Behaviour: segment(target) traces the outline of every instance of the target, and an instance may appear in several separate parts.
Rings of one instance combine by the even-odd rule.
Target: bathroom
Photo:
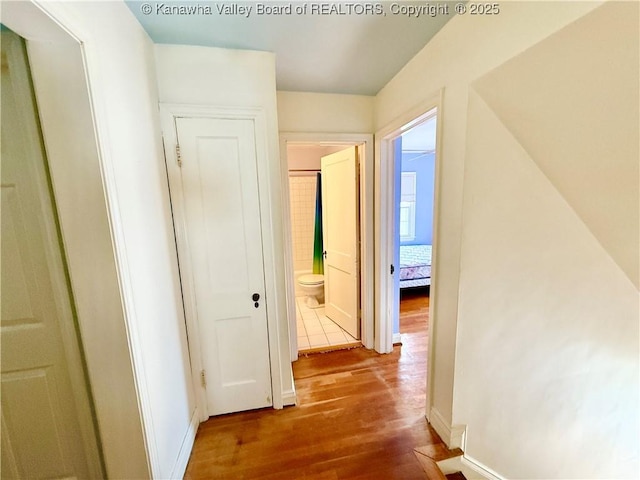
[[[292,255],[295,284],[298,351],[302,353],[331,350],[362,345],[359,340],[345,331],[325,315],[324,300],[324,285],[322,271],[318,271],[318,263],[322,263],[322,249],[316,244],[316,268],[314,273],[314,239],[316,235],[316,211],[318,196],[318,177],[321,167],[321,157],[344,150],[346,145],[314,145],[288,144],[287,149],[291,223]],[[317,236],[322,237],[322,232],[318,231]]]

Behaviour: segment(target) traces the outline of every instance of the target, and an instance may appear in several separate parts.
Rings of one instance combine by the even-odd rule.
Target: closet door
[[[252,119],[176,118],[176,128],[181,160],[181,178],[186,239],[189,260],[199,331],[208,414],[213,415],[264,407],[272,404],[264,272],[254,127]]]

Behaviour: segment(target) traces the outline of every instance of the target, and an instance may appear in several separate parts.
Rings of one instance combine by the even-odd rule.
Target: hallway
[[[394,347],[393,354],[381,355],[363,348],[308,355],[293,364],[298,396],[298,406],[278,410],[266,409],[216,417],[200,425],[185,479],[191,480],[221,478],[276,479],[425,479],[425,474],[412,451],[417,446],[440,443],[439,437],[428,426],[424,418],[428,311],[428,296],[408,294],[404,296],[401,306],[401,331],[404,345]]]

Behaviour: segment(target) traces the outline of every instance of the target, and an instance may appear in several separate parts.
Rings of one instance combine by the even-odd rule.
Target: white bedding
[[[400,288],[406,288],[430,285],[431,281],[431,263],[432,245],[404,245],[400,247]]]

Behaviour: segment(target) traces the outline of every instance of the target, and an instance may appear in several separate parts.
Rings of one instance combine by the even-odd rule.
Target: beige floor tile
[[[342,330],[339,326],[332,322],[331,324],[322,324],[325,333],[342,332]]]
[[[307,311],[303,310],[302,313],[302,317],[305,322],[311,320],[319,321],[317,316],[315,312],[313,310],[309,310]]]
[[[307,333],[307,335],[312,335],[323,334],[325,333],[322,325],[316,320],[315,322],[305,322],[305,329]]]
[[[338,331],[340,332],[334,332],[326,333],[327,338],[331,345],[340,345],[346,343],[346,339],[345,336],[342,331]]]
[[[346,338],[349,343],[357,343],[360,341],[353,337],[348,333],[344,331],[343,332]]]
[[[312,335],[308,335],[310,347],[318,347],[327,346],[330,344],[329,343],[326,336],[323,332],[322,334]]]

